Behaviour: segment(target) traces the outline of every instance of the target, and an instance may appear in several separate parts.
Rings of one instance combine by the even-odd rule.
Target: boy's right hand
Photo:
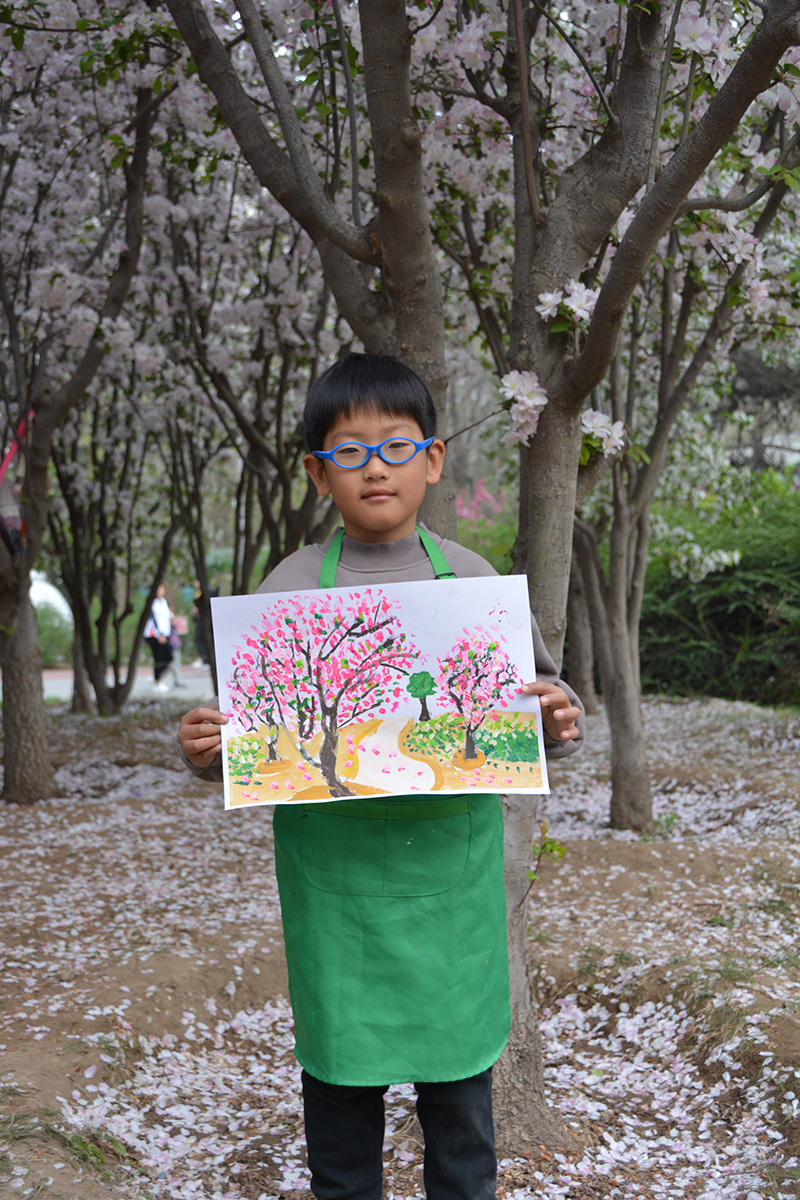
[[[221,752],[221,726],[230,719],[218,709],[210,706],[200,706],[186,713],[180,723],[178,734],[178,742],[185,755],[193,765],[200,767],[209,766]]]

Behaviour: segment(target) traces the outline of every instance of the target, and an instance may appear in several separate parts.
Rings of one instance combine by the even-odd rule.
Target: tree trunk
[[[565,505],[574,513],[577,484],[576,464],[578,460],[582,435],[580,411],[548,405],[542,413],[537,433],[529,447],[522,450],[522,468],[520,486],[519,534],[514,550],[514,572],[527,574],[533,610],[546,645],[556,663],[561,662],[566,622],[565,618],[572,551],[572,526],[563,520]]]
[[[594,680],[594,656],[592,632],[585,589],[578,555],[573,547],[572,566],[570,576],[567,606],[567,630],[568,638],[566,679],[580,697],[587,714],[595,714],[598,709]]]
[[[73,681],[72,712],[85,714],[92,712],[93,708],[91,686],[83,655],[81,639],[76,628],[73,644],[72,654],[73,668]]]
[[[610,810],[610,823],[612,828],[649,832],[652,828],[652,793],[645,748],[640,696],[627,651],[629,646],[626,629],[619,630],[618,622],[611,620],[611,647],[618,664],[613,680],[601,680],[611,737],[612,791]]]
[[[355,794],[338,778],[337,769],[338,737],[338,730],[334,725],[332,729],[328,727],[324,728],[323,738],[319,756],[319,768],[330,790],[332,797],[336,798],[349,797]]]
[[[536,838],[537,802],[533,796],[509,795],[503,798],[505,829],[504,869],[508,920],[508,943],[511,995],[511,1032],[509,1041],[494,1070],[494,1104],[497,1142],[501,1153],[520,1156],[527,1148],[563,1144],[565,1130],[559,1118],[548,1106],[544,1098],[543,1069],[537,1014],[530,980],[528,939],[531,848]]]
[[[41,663],[35,614],[29,595],[29,581],[26,573],[14,597],[6,593],[4,608],[13,616],[3,621],[0,633],[0,665],[2,671],[4,745],[4,778],[2,799],[26,805],[55,793],[55,777],[49,753],[41,753],[48,746],[47,723],[42,690]]]
[[[648,832],[652,827],[652,794],[646,757],[636,661],[631,651],[632,641],[629,619],[629,599],[627,587],[627,555],[623,554],[625,539],[620,528],[612,549],[610,564],[611,581],[606,588],[603,576],[603,569],[592,530],[580,522],[576,530],[576,552],[579,556],[597,656],[601,690],[607,713],[611,737],[612,789],[610,820],[612,828]],[[618,505],[614,519],[623,527],[626,523],[622,506]]]

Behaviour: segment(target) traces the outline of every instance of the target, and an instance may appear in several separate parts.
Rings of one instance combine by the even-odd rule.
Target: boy
[[[385,1091],[391,1083],[413,1082],[425,1141],[424,1178],[428,1200],[490,1200],[495,1194],[496,1168],[491,1103],[491,1070],[507,1039],[510,1021],[502,856],[502,813],[499,796],[415,796],[276,807],[274,821],[276,862],[303,1093],[311,1188],[318,1200],[380,1200]],[[430,579],[447,574],[465,577],[495,574],[481,557],[416,525],[426,487],[440,478],[446,447],[436,436],[434,403],[415,372],[391,357],[351,354],[330,368],[311,388],[305,410],[306,468],[320,495],[333,497],[345,526],[323,546],[309,545],[282,562],[257,590],[271,592]],[[574,695],[560,682],[534,622],[534,649],[539,679],[521,689],[540,696],[548,753],[560,756],[578,748],[580,708]],[[179,729],[179,744],[190,767],[207,778],[220,779],[220,727],[227,719],[218,709],[205,705],[185,715]]]

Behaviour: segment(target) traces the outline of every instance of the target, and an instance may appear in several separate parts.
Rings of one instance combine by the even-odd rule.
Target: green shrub
[[[800,492],[793,492],[788,483],[773,474],[765,477],[755,512],[744,507],[705,524],[701,514],[680,518],[705,550],[740,551],[739,565],[710,573],[701,579],[671,578],[665,559],[655,553],[649,569],[641,623],[640,647],[643,689],[684,695],[703,694],[773,705],[800,705]]]
[[[53,667],[72,662],[73,629],[71,622],[53,605],[45,602],[38,605],[35,610],[38,630],[39,645],[43,666]]]

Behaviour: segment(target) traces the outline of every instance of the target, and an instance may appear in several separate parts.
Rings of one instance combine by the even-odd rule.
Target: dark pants
[[[173,657],[172,649],[168,642],[161,643],[157,637],[151,637],[146,639],[151,649],[154,662],[154,675],[157,683],[171,662]]]
[[[349,1087],[327,1084],[302,1071],[306,1137],[312,1191],[317,1200],[380,1200],[382,1187],[382,1147],[384,1135],[384,1087]],[[491,1100],[492,1069],[470,1078],[454,1082],[414,1084],[417,1094],[417,1112],[424,1135],[424,1182],[428,1200],[494,1200],[497,1170]]]

